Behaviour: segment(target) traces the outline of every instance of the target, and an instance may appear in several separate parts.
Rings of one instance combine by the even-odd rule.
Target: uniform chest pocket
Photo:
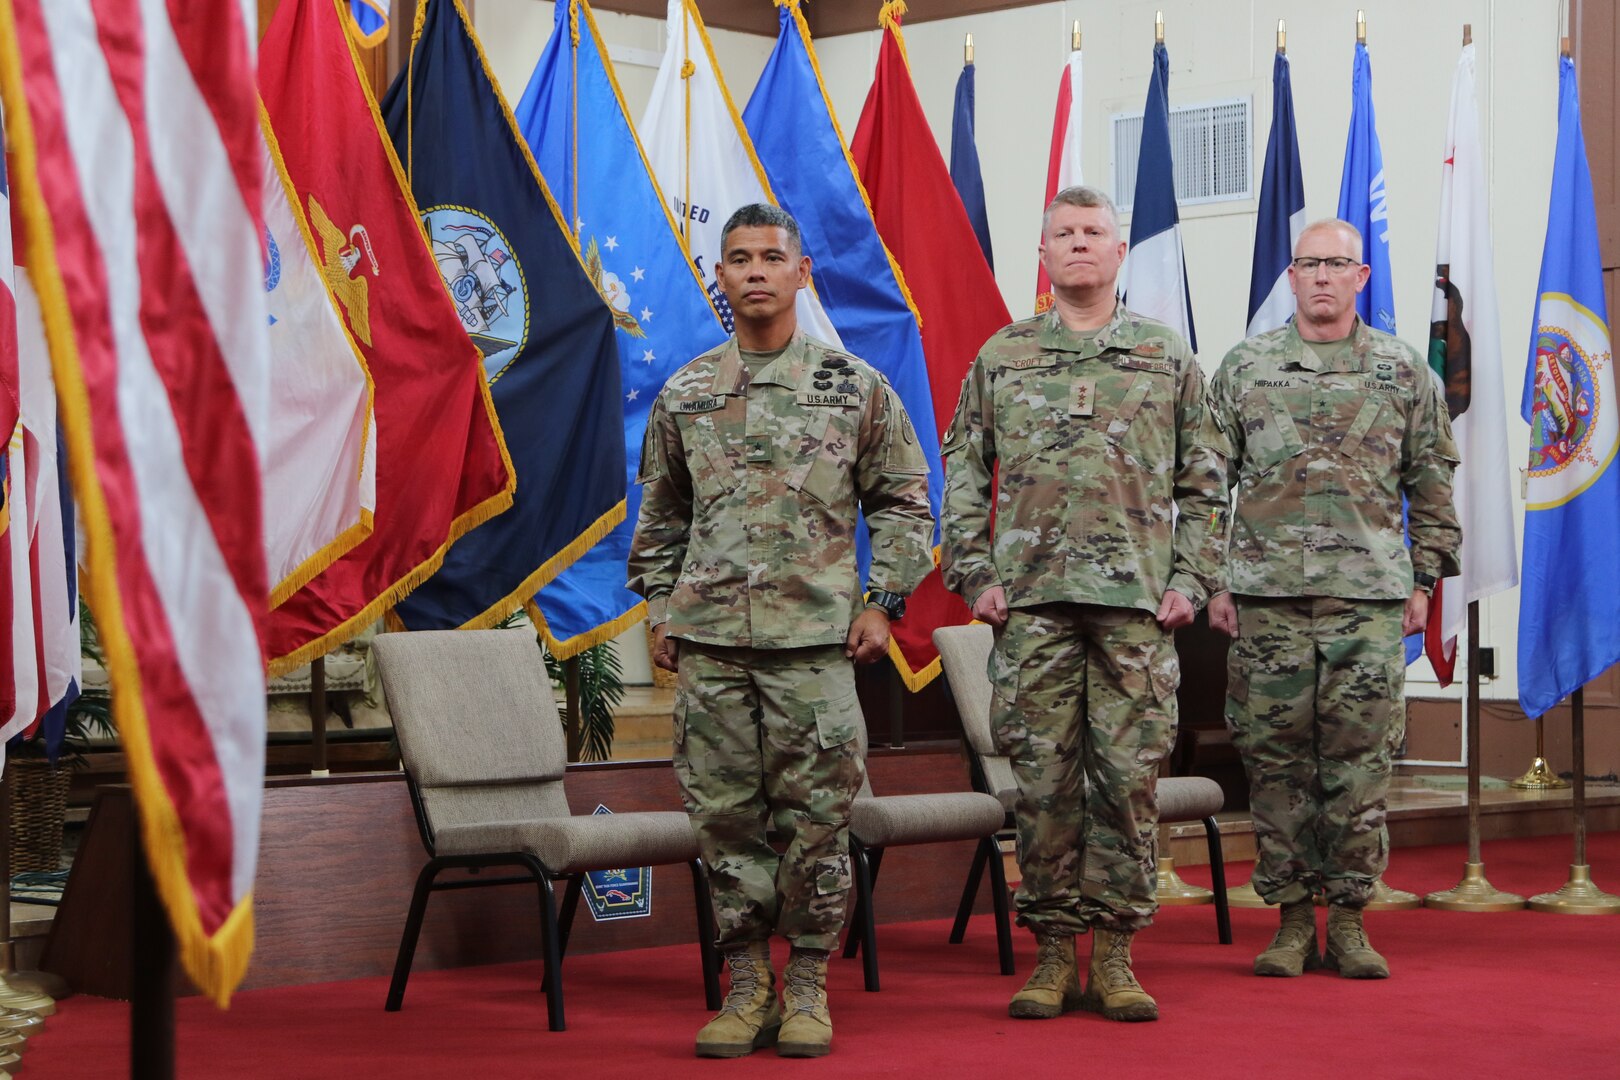
[[[1021,464],[1035,458],[1067,437],[1069,423],[1070,385],[1064,370],[1053,357],[1050,363],[1002,373],[993,392],[997,453],[1003,470],[1016,472]]]
[[[1137,415],[1153,390],[1154,377],[1138,371],[1132,378],[1118,407],[1107,420],[1106,435],[1112,441],[1118,443],[1124,439]]]
[[[1369,435],[1376,435],[1380,429],[1380,420],[1392,406],[1384,400],[1384,396],[1376,393],[1368,395],[1361,405],[1339,443],[1339,452],[1355,460],[1361,458],[1364,450],[1369,454],[1382,457],[1387,448],[1382,440],[1376,437],[1369,442]]]
[[[1253,390],[1244,397],[1240,409],[1245,449],[1244,472],[1257,475],[1265,474],[1304,450],[1304,443],[1293,420],[1293,412],[1283,393],[1277,389]],[[1305,400],[1308,406],[1308,391]]]
[[[731,430],[741,420],[743,403],[741,398],[727,398],[715,408],[706,411],[681,413],[678,420],[695,498],[699,503],[707,503],[736,488],[738,463],[734,458],[730,435]]]
[[[833,407],[806,408],[808,414],[802,427],[789,435],[786,451],[789,455],[788,485],[827,507],[836,507],[851,497],[853,492],[853,466],[856,454],[856,434],[853,424],[842,414],[855,412],[855,408]]]

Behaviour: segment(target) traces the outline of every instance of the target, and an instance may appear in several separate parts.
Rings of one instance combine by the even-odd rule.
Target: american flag
[[[114,709],[140,809],[147,859],[176,931],[182,963],[197,986],[223,1004],[246,969],[252,941],[251,891],[257,851],[265,734],[263,641],[268,606],[259,475],[269,387],[260,215],[262,174],[254,83],[254,7],[249,0],[179,6],[159,0],[12,0],[0,6],[0,66],[29,271],[40,299],[86,536],[86,591],[100,628],[114,692]]]

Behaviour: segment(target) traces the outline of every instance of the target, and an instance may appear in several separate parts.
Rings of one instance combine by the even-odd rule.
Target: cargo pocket
[[[1150,665],[1149,674],[1155,700],[1162,704],[1174,698],[1179,687],[1181,679],[1179,656],[1176,650],[1172,633],[1166,635]]]
[[[856,695],[852,693],[827,703],[813,706],[819,746],[825,750],[834,749],[856,741],[859,704]]]
[[[815,891],[818,896],[831,896],[840,894],[849,890],[852,884],[849,856],[845,854],[817,860],[815,864]]]
[[[685,756],[687,716],[689,706],[684,692],[677,690],[673,712],[673,730],[672,749],[674,754],[677,758]]]

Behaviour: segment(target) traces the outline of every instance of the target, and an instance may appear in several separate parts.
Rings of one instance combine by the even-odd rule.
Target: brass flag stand
[[[1528,902],[1529,909],[1542,912],[1581,915],[1620,914],[1620,897],[1604,892],[1592,882],[1586,852],[1584,723],[1584,688],[1577,688],[1571,696],[1574,833],[1574,858],[1567,883],[1556,891],[1532,896]]]
[[[1465,736],[1467,743],[1467,764],[1468,854],[1462,880],[1450,889],[1428,894],[1423,903],[1430,907],[1450,911],[1489,912],[1516,910],[1526,906],[1524,897],[1494,889],[1486,878],[1481,854],[1480,817],[1481,752],[1480,747],[1480,688],[1478,672],[1479,637],[1479,613],[1477,600],[1467,604],[1467,692],[1465,716]]]
[[[1536,751],[1534,761],[1526,772],[1509,783],[1511,787],[1523,790],[1540,790],[1561,789],[1571,786],[1551,769],[1545,758],[1545,745],[1544,716],[1535,719],[1536,743]]]

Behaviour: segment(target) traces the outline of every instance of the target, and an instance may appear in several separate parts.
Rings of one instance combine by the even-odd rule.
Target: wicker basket
[[[12,873],[56,871],[61,867],[64,822],[71,772],[67,764],[52,765],[42,758],[14,758],[4,764],[10,780],[11,804],[10,833]]]

